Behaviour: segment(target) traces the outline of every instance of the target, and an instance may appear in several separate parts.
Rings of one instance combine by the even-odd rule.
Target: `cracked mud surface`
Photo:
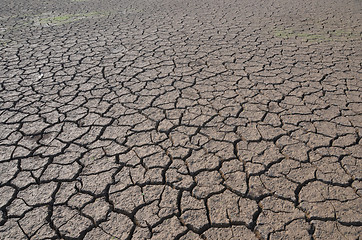
[[[2,0],[0,13],[0,239],[277,239],[360,239],[362,232],[362,152],[361,137],[362,121],[361,18],[362,2],[358,0],[321,0],[313,1],[211,0],[187,1],[171,0],[130,1],[66,0],[60,1]]]

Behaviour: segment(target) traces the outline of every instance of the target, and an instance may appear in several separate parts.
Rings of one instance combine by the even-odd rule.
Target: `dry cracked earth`
[[[362,239],[362,139],[362,69],[362,0],[220,0],[122,0],[61,0],[1,0],[0,12],[0,239],[97,239],[101,240],[130,239],[235,239]]]

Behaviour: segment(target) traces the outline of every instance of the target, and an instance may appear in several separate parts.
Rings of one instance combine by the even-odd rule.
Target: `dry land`
[[[356,0],[111,0],[1,0],[0,9],[0,239],[12,240],[29,239],[86,239],[109,240],[141,239],[226,240],[272,239],[355,240],[362,236],[362,36],[362,0]]]

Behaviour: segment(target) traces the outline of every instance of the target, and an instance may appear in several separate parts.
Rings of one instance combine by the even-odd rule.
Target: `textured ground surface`
[[[362,151],[361,140],[362,118],[361,24],[362,2],[358,0],[273,0],[203,0],[73,1],[1,0],[0,12],[0,239],[220,239],[359,239],[362,232]]]

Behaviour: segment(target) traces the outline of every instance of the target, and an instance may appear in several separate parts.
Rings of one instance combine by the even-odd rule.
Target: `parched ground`
[[[0,0],[0,239],[94,239],[98,240],[133,239],[206,239],[211,240],[290,239],[361,239],[362,231],[362,66],[362,0],[152,0]]]

